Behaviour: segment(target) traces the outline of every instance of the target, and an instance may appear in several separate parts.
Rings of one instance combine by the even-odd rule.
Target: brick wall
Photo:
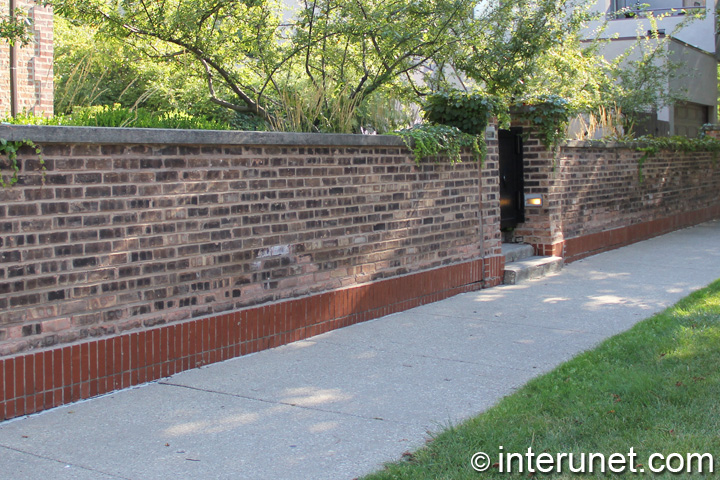
[[[52,116],[53,112],[53,15],[50,8],[40,6],[33,0],[17,0],[17,7],[27,11],[33,23],[32,32],[32,41],[24,47],[18,45],[16,49],[17,55],[17,74],[18,104],[20,112],[30,112],[36,115]],[[11,111],[10,86],[10,46],[3,40],[0,44],[0,118],[10,115]],[[9,13],[9,0],[0,0],[0,11],[5,18]]]
[[[710,125],[703,129],[703,130],[705,134],[711,137],[716,139],[720,139],[720,125]]]
[[[531,135],[525,146],[525,171],[526,193],[542,193],[545,205],[541,208],[528,208],[526,222],[518,226],[514,235],[533,245],[540,254],[562,255],[569,261],[708,220],[720,217],[720,166],[710,153],[687,153],[664,151],[648,158],[644,163],[641,181],[638,164],[642,154],[632,146],[610,143],[603,145],[572,141],[561,147],[555,157]]]
[[[411,154],[397,137],[130,130],[0,126],[0,138],[31,138],[43,146],[46,173],[37,172],[38,160],[26,151],[20,185],[0,191],[0,371],[5,371],[5,418],[147,381],[181,370],[281,344],[460,293],[500,283],[503,265],[500,249],[496,138],[489,138],[489,155],[481,176],[477,162],[414,164]]]
[[[22,152],[21,184],[0,191],[0,419],[10,418],[167,376],[183,370],[272,347],[498,283],[502,276],[497,137],[492,127],[486,135],[489,153],[483,171],[471,160],[455,166],[442,161],[418,166],[397,137],[45,127],[0,126],[0,137],[12,140],[31,139],[43,146],[47,170],[43,175],[33,152]],[[527,209],[527,220],[514,231],[517,238],[534,245],[539,253],[562,255],[569,261],[720,216],[720,167],[710,154],[661,153],[645,161],[641,183],[638,174],[639,152],[625,145],[569,143],[552,156],[532,135],[525,143],[525,192],[544,195],[544,207]]]

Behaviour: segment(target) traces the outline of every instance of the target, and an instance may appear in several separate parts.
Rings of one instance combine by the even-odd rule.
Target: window
[[[683,10],[689,10],[702,9],[704,12],[706,5],[706,0],[646,0],[642,1],[632,0],[614,0],[613,11],[617,18],[630,17],[641,15],[645,12],[651,12],[656,15],[662,14],[681,15],[685,13]]]

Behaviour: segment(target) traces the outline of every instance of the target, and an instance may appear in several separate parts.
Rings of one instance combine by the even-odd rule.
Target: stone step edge
[[[503,244],[503,254],[505,257],[506,264],[512,263],[535,256],[534,249],[531,245],[525,244]],[[505,246],[512,245],[509,249]]]
[[[544,277],[550,273],[555,273],[561,270],[564,264],[562,257],[553,256],[545,257],[534,256],[526,259],[506,264],[503,277],[505,285],[513,285],[526,280]]]

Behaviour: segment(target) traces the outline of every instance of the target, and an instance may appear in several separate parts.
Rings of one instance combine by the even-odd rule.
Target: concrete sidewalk
[[[424,443],[429,433],[483,411],[532,378],[668,306],[684,296],[720,277],[720,222],[711,222],[573,263],[557,275],[517,286],[505,286],[463,295],[261,353],[182,373],[158,382],[32,416],[0,423],[0,479],[350,479],[373,471]]]

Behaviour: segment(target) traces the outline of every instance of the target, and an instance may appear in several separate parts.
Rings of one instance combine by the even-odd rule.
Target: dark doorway
[[[505,230],[514,228],[524,221],[524,208],[523,195],[524,189],[523,166],[523,151],[522,128],[512,128],[508,130],[499,130],[499,159],[501,222],[501,229]]]

